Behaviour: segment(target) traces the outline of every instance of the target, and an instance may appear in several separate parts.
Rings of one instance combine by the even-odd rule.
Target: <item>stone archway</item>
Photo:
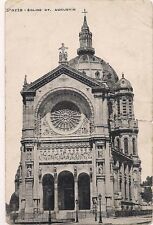
[[[81,210],[86,210],[90,209],[90,179],[89,175],[85,173],[81,173],[78,178],[78,192],[79,208]]]
[[[54,210],[54,177],[50,174],[45,174],[43,177],[42,181],[43,189],[43,209],[46,210]]]
[[[90,101],[86,95],[80,91],[75,89],[69,88],[59,88],[48,92],[41,98],[36,107],[35,112],[35,131],[38,136],[47,136],[47,137],[59,134],[61,135],[66,134],[72,134],[78,130],[83,134],[89,134],[93,132],[94,128],[94,110],[93,106]],[[68,120],[66,120],[66,114],[70,114],[67,116]]]
[[[72,173],[68,171],[63,171],[59,174],[58,179],[58,196],[59,210],[74,210],[75,203],[74,200],[74,178]]]

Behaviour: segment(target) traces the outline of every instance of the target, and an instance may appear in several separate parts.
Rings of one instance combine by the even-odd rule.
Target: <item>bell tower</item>
[[[81,55],[87,53],[93,55],[94,55],[95,51],[93,47],[92,49],[92,34],[89,29],[89,27],[87,23],[87,20],[86,15],[87,11],[84,9],[85,10],[81,13],[84,13],[84,19],[83,24],[81,28],[81,32],[79,34],[80,47],[77,51],[78,55]]]

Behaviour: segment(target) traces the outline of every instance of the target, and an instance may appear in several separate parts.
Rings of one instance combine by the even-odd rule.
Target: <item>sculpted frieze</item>
[[[68,144],[70,143],[65,144],[61,144],[57,143],[58,144],[42,144],[40,145],[39,154],[39,160],[42,161],[53,161],[51,162],[58,161],[76,161],[83,160],[81,161],[91,160],[92,158],[92,149],[91,149],[89,144],[87,143],[80,143]]]

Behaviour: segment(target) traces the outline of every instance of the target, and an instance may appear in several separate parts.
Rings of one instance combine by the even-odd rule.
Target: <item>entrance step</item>
[[[60,210],[60,212],[59,210],[57,214],[56,212],[56,217],[57,219],[62,220],[70,219],[72,218],[68,218],[67,215],[67,213],[70,211],[64,210]]]
[[[63,220],[74,220],[76,216],[76,213],[73,209],[72,211],[68,210],[61,210],[57,213],[56,214],[56,219]],[[79,218],[82,219],[89,218],[93,218],[94,215],[92,214],[94,213],[89,210],[79,210],[78,215]]]

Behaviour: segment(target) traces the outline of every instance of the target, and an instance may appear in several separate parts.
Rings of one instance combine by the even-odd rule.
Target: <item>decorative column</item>
[[[131,192],[131,176],[129,174],[129,201],[133,200],[132,199]]]
[[[34,163],[33,173],[34,179],[33,195],[33,200],[40,203],[40,198],[38,190],[39,184],[39,174],[38,176],[39,169],[39,165],[38,154],[37,147],[37,143],[34,143],[33,153]],[[34,206],[34,208],[39,205],[37,204]]]
[[[131,180],[130,178],[131,182],[131,199],[133,203],[134,200],[134,187],[133,176],[132,172],[133,174],[133,166],[131,166],[130,172]]]
[[[124,175],[124,164],[122,163],[121,167],[121,171],[122,183],[121,187],[122,197],[124,201],[125,199],[125,188]]]
[[[41,214],[43,211],[43,191],[42,178],[42,169],[40,165],[39,168],[38,174],[39,180],[39,192],[40,204],[39,205]]]
[[[25,153],[24,148],[25,150],[23,143],[20,150],[21,150],[21,168],[20,173],[21,171],[20,178],[21,176],[20,182],[21,180],[20,186],[21,190],[20,188],[21,191],[20,194],[21,192],[19,206],[19,210],[21,211],[25,210],[25,172],[26,174],[25,165]],[[23,203],[24,201],[24,205]]]
[[[57,213],[59,211],[58,206],[58,185],[57,170],[55,166],[54,168],[54,211]]]
[[[129,175],[128,164],[126,167],[126,200],[129,201]]]
[[[93,197],[97,197],[97,186],[96,182],[97,184],[96,178],[97,180],[96,173],[96,148],[95,143],[94,141],[92,145],[93,145],[92,151],[93,151],[92,157],[93,155],[92,160],[93,169],[92,174],[93,172],[92,181],[92,186],[93,184],[92,188],[93,192]]]
[[[113,177],[111,171],[111,151],[110,146],[108,141],[106,141],[105,157],[105,191],[106,189],[105,195],[107,199],[108,197],[108,210],[112,210],[111,209],[113,206],[112,202],[113,204]]]
[[[128,140],[129,140],[128,143],[129,147],[128,148],[128,155],[129,155],[133,154],[133,150],[132,141],[132,135],[130,133]]]
[[[117,168],[114,168],[114,194],[116,195],[118,192],[118,172]]]
[[[93,180],[92,175],[92,168],[90,168],[90,209],[94,208],[92,207],[93,201],[93,189],[92,178]]]
[[[75,165],[74,170],[74,186],[75,200],[74,198],[75,204],[75,210],[77,210],[77,204],[76,204],[78,200],[78,181],[77,172],[77,168]],[[78,201],[78,203],[79,203],[79,202]]]

